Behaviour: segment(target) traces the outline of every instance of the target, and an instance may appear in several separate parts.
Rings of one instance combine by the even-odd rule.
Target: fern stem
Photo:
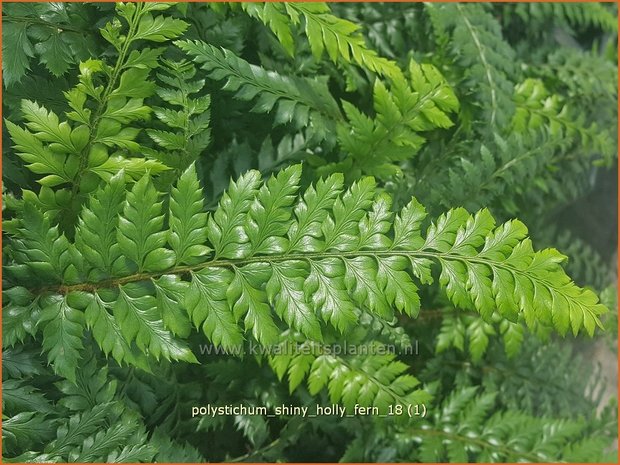
[[[407,258],[429,258],[440,262],[444,260],[476,263],[485,265],[491,268],[500,268],[513,274],[520,274],[531,280],[530,276],[523,271],[500,262],[496,262],[479,257],[468,257],[447,253],[424,251],[408,251],[387,250],[381,251],[324,252],[303,254],[287,254],[276,256],[256,256],[240,259],[216,259],[195,265],[176,267],[166,271],[152,272],[142,272],[118,278],[113,278],[100,281],[75,284],[64,284],[30,290],[35,294],[50,292],[65,294],[78,291],[95,292],[99,289],[111,288],[131,283],[156,279],[164,275],[175,274],[185,274],[199,271],[210,268],[225,267],[237,267],[255,263],[265,263],[270,265],[288,261],[308,261],[332,258],[347,259],[364,256],[377,260],[381,257],[401,256]],[[542,282],[549,288],[559,292],[548,281],[541,278],[538,280]]]

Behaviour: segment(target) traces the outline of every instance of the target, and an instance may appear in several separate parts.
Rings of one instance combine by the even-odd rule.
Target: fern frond
[[[587,429],[585,422],[581,421],[557,420],[541,417],[535,417],[515,411],[495,411],[495,395],[481,392],[476,387],[458,390],[445,400],[440,407],[435,409],[419,427],[403,430],[397,437],[396,441],[404,441],[412,447],[412,456],[423,462],[440,462],[444,461],[459,462],[477,461],[486,462],[547,461],[551,457],[568,458],[562,445],[568,443],[578,443]]]
[[[571,149],[573,141],[558,134],[551,136],[546,125],[538,132],[514,133],[505,138],[495,133],[492,140],[456,154],[449,171],[438,174],[430,172],[415,186],[427,202],[448,205],[460,204],[471,210],[475,210],[484,206],[496,208],[508,215],[513,215],[527,206],[528,210],[522,214],[530,213],[534,215],[537,210],[547,207],[552,203],[572,198],[587,187],[589,181],[582,174],[583,164],[579,164]]]
[[[58,406],[62,406],[64,414],[69,410],[69,415],[59,418],[52,418],[53,413],[48,413],[44,398],[36,392],[29,392],[31,411],[34,406],[40,407],[36,413],[30,411],[6,420],[7,426],[3,427],[3,438],[10,445],[3,450],[3,459],[14,462],[34,461],[57,462],[84,461],[82,462],[151,461],[155,453],[154,447],[148,441],[145,427],[135,412],[127,405],[118,400],[116,380],[109,376],[107,367],[101,367],[94,356],[86,357],[78,377],[73,381],[63,380],[56,385],[63,395]],[[12,407],[18,404],[20,384],[12,380],[5,381],[10,391],[6,399]],[[28,452],[17,457],[12,456],[12,444],[14,440],[26,445]]]
[[[166,152],[156,152],[158,158],[162,160],[165,164],[182,172],[204,151],[211,141],[210,120],[210,95],[193,96],[202,91],[205,84],[204,79],[192,80],[195,76],[196,71],[193,65],[185,61],[175,62],[168,60],[162,60],[162,68],[157,75],[159,80],[163,83],[156,91],[160,97],[169,107],[154,107],[153,112],[158,119],[169,128],[165,130],[157,129],[147,129],[147,133],[152,140]]]
[[[304,30],[315,60],[320,60],[325,51],[333,62],[340,60],[345,63],[354,63],[363,68],[387,77],[394,77],[401,73],[395,62],[379,56],[375,51],[367,47],[364,38],[360,33],[359,26],[351,22],[333,15],[328,5],[324,3],[314,3],[310,5],[304,5],[296,3],[288,3],[276,4],[265,3],[243,5],[242,8],[251,16],[259,19],[272,30],[289,55],[294,55],[294,33],[291,29],[291,25],[300,25],[302,16],[304,21]]]
[[[3,380],[3,392],[2,399],[5,414],[10,416],[22,412],[35,411],[40,412],[45,414],[51,411],[51,405],[48,399],[36,388],[24,381],[20,381],[13,379]]]
[[[270,112],[275,107],[275,124],[282,124],[293,122],[300,128],[309,125],[321,134],[326,131],[326,117],[330,120],[337,120],[341,118],[340,110],[330,93],[324,80],[284,76],[249,63],[228,50],[219,49],[201,41],[178,41],[174,43],[188,54],[207,71],[212,79],[218,80],[227,79],[223,89],[234,92],[237,99],[248,101],[257,98],[252,111],[262,113]]]
[[[555,51],[547,57],[546,62],[534,68],[528,69],[529,73],[544,80],[546,86],[552,91],[559,89],[576,105],[584,100],[590,104],[616,99],[618,91],[613,82],[617,81],[618,71],[613,62],[595,53],[568,48],[564,48]],[[602,109],[599,107],[592,107],[593,112],[597,113]]]
[[[153,14],[151,7],[142,5],[126,5],[119,3],[116,9],[118,14],[127,24],[127,35],[122,35],[123,27],[118,18],[101,29],[102,36],[116,48],[119,57],[112,66],[101,60],[89,59],[79,63],[80,74],[77,85],[64,94],[71,111],[65,113],[73,125],[66,121],[61,121],[56,114],[29,100],[23,100],[21,107],[27,130],[6,122],[19,156],[26,162],[29,169],[39,175],[44,175],[38,182],[45,187],[66,186],[70,192],[62,205],[57,205],[69,220],[75,219],[86,196],[97,188],[100,179],[107,180],[123,168],[130,179],[138,179],[148,171],[155,173],[169,168],[161,163],[143,158],[125,158],[108,152],[115,148],[135,153],[141,148],[136,139],[140,130],[128,124],[149,118],[151,109],[143,104],[144,99],[153,94],[155,85],[147,80],[150,70],[157,65],[156,58],[163,50],[132,50],[132,44],[138,40],[161,42],[177,37],[187,28],[188,24],[180,20]],[[103,85],[99,80],[103,76]],[[163,10],[169,5],[162,5]],[[46,202],[39,202],[42,207]]]
[[[37,70],[37,61],[48,71],[46,75],[56,79],[67,73],[70,68],[88,57],[90,53],[101,53],[102,49],[97,42],[98,31],[91,26],[97,12],[94,6],[65,4],[57,6],[42,3],[33,5],[7,5],[2,13],[3,31],[3,51],[5,58],[2,63],[4,87],[11,88],[16,84],[25,82],[26,73],[31,70]]]
[[[519,354],[524,338],[524,325],[520,322],[513,322],[495,317],[492,323],[487,322],[476,315],[463,314],[459,311],[455,312],[444,311],[442,318],[440,330],[436,342],[436,352],[440,353],[452,348],[464,352],[466,348],[473,362],[479,362],[488,350],[490,341],[494,337],[498,335],[502,337],[506,354],[509,358]]]
[[[43,367],[42,359],[39,352],[28,346],[21,346],[19,347],[3,347],[2,356],[3,370],[2,374],[4,378],[10,378],[14,379],[25,378],[40,375],[46,371]]]
[[[584,30],[591,27],[596,27],[605,32],[614,33],[618,31],[617,17],[610,9],[607,5],[600,3],[542,3],[540,4],[514,5],[515,12],[526,21],[539,21],[547,24],[551,21],[559,23],[568,24],[577,30]]]
[[[524,134],[539,131],[547,131],[550,137],[576,140],[587,154],[599,152],[609,164],[617,156],[615,148],[610,136],[606,130],[599,128],[594,122],[588,127],[584,115],[573,116],[567,105],[563,105],[557,96],[549,94],[540,80],[528,79],[515,87],[515,98],[516,110],[512,123],[512,130]]]
[[[60,372],[71,374],[77,359],[65,363],[55,355],[61,345],[76,354],[84,315],[70,305],[74,298],[86,307],[82,292],[112,308],[115,323],[128,344],[134,340],[144,354],[193,361],[191,353],[164,328],[161,317],[167,306],[156,299],[152,281],[169,274],[192,278],[184,305],[191,319],[214,343],[230,348],[243,342],[243,331],[238,322],[243,317],[245,331],[251,331],[260,342],[269,344],[277,326],[270,306],[287,326],[318,342],[323,337],[318,314],[341,330],[354,320],[350,311],[327,307],[326,292],[367,308],[374,314],[391,320],[392,306],[415,317],[419,304],[415,279],[425,283],[432,282],[432,264],[440,265],[439,282],[454,305],[478,311],[487,320],[495,314],[514,322],[522,314],[529,328],[539,324],[553,327],[564,335],[570,328],[575,335],[583,328],[591,335],[606,310],[592,291],[575,286],[559,265],[565,258],[553,249],[534,252],[524,225],[516,219],[497,226],[487,209],[470,216],[464,209],[454,209],[438,217],[423,236],[419,226],[426,213],[414,200],[394,218],[387,195],[376,196],[374,180],[362,179],[341,195],[314,200],[312,192],[305,194],[302,207],[297,198],[301,168],[298,164],[283,171],[258,188],[258,174],[251,172],[233,184],[207,225],[215,254],[196,264],[175,267],[176,253],[166,247],[167,230],[154,187],[146,176],[128,191],[117,232],[127,259],[116,277],[42,288],[31,292],[46,294],[53,304],[43,306],[48,327],[58,327],[71,337],[51,340],[51,331],[46,345]],[[42,254],[46,246],[36,241],[36,231],[21,230],[22,240],[29,242],[30,253]],[[289,248],[291,237],[314,238],[314,251],[299,251]],[[175,219],[173,227],[198,233],[204,228],[188,216]],[[126,349],[104,342],[102,331],[98,341],[104,351],[122,359]],[[41,255],[42,266],[60,266],[56,262],[55,255]],[[178,183],[195,183],[195,172],[190,169]],[[177,187],[178,195],[194,196],[195,192]],[[111,324],[110,315],[100,309],[103,320]],[[338,185],[338,178],[329,178],[326,185]],[[80,245],[75,243],[75,254],[80,254]],[[146,197],[150,208],[136,208],[145,205]]]
[[[448,393],[454,387],[460,388],[476,386],[484,386],[487,391],[497,393],[498,406],[510,410],[519,411],[538,416],[552,416],[568,418],[591,417],[603,400],[607,380],[599,363],[595,363],[573,346],[568,346],[543,334],[534,335],[522,334],[523,339],[518,356],[510,357],[500,346],[499,337],[492,337],[484,357],[476,363],[471,363],[469,355],[459,351],[445,351],[438,354],[427,362],[425,368],[415,375],[421,380],[440,381]],[[451,366],[454,370],[446,371],[445,366]]]
[[[318,168],[317,173],[323,174],[338,170],[347,172],[352,179],[370,173],[380,178],[388,178],[401,171],[395,162],[413,158],[425,141],[422,133],[439,128],[450,128],[453,124],[449,116],[459,110],[459,103],[453,91],[435,67],[429,64],[419,64],[412,60],[409,64],[407,80],[401,73],[393,78],[389,89],[379,80],[375,81],[373,99],[376,116],[372,120],[350,103],[343,100],[343,106],[348,122],[338,125],[338,142],[347,157],[343,162]]]
[[[425,6],[431,17],[435,34],[439,37],[449,33],[451,37],[450,45],[452,49],[451,54],[465,70],[463,77],[464,92],[469,93],[469,89],[474,88],[478,96],[478,104],[486,122],[491,130],[503,127],[510,121],[513,112],[512,95],[513,85],[510,79],[517,74],[514,62],[514,51],[503,39],[500,27],[496,20],[483,5],[466,4],[426,4]]]
[[[576,283],[583,286],[590,286],[600,291],[611,285],[615,282],[615,265],[612,259],[605,259],[590,243],[569,230],[565,230],[559,231],[557,227],[552,227],[547,230],[542,230],[536,238],[536,243],[545,244],[549,244],[552,240],[559,251],[570,258],[566,265],[566,269],[574,278]]]
[[[54,431],[54,423],[43,415],[32,412],[23,412],[3,420],[2,435],[4,444],[3,451],[3,455],[10,455],[16,450],[33,450],[53,437]]]
[[[11,295],[10,301],[3,305],[2,310],[2,314],[5,322],[3,332],[3,348],[11,347],[15,346],[18,342],[23,342],[28,335],[34,337],[37,333],[38,329],[36,324],[40,316],[40,310],[39,299],[32,299],[32,297],[26,289],[22,287],[13,287],[7,295]]]
[[[381,414],[387,415],[389,406],[396,404],[404,405],[425,403],[430,400],[429,394],[417,388],[420,382],[414,377],[406,373],[407,365],[395,359],[394,354],[377,354],[373,352],[378,344],[372,341],[367,347],[368,353],[344,356],[333,353],[329,346],[323,346],[307,341],[297,348],[298,352],[291,354],[284,347],[283,354],[270,356],[269,362],[281,381],[286,375],[291,393],[307,378],[307,387],[312,396],[327,388],[331,402],[338,403],[351,411],[356,404],[378,407]],[[290,344],[289,340],[283,344]]]
[[[188,443],[181,443],[171,440],[169,436],[160,429],[156,429],[150,440],[150,444],[158,451],[153,460],[159,463],[201,463],[206,460],[199,451]]]

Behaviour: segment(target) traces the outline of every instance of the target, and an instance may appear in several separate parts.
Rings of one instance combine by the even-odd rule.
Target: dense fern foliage
[[[615,462],[616,412],[605,373],[587,353],[612,346],[617,334],[615,243],[615,193],[604,189],[616,170],[616,6],[600,4],[484,4],[150,3],[3,4],[3,324],[2,351],[3,459],[8,462],[202,462],[206,461],[483,462]]]

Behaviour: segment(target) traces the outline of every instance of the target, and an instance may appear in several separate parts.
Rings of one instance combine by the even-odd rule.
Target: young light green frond
[[[293,33],[291,29],[292,22],[285,5],[277,3],[271,3],[245,2],[240,4],[242,9],[250,16],[258,19],[271,29],[278,39],[285,51],[292,57],[295,53],[295,45]]]
[[[456,349],[462,352],[467,351],[474,362],[479,362],[488,350],[491,338],[497,335],[501,335],[506,355],[510,358],[518,354],[522,346],[524,335],[524,326],[521,322],[515,323],[502,319],[498,314],[492,318],[492,322],[488,322],[476,315],[458,310],[454,311],[448,310],[442,312],[442,318],[440,330],[436,343],[436,352],[441,353],[450,349]]]
[[[431,64],[419,64],[411,59],[409,66],[408,79],[401,73],[391,79],[389,88],[380,80],[375,81],[373,92],[374,119],[370,118],[347,102],[342,102],[348,122],[338,125],[339,144],[350,156],[351,169],[356,172],[375,175],[381,178],[388,178],[401,171],[395,162],[413,158],[425,142],[424,132],[440,128],[444,129],[454,126],[451,117],[459,108],[459,103],[453,91],[439,71]],[[330,167],[321,167],[324,171]]]
[[[188,28],[189,24],[181,20],[160,15],[156,16],[152,16],[149,12],[142,15],[135,33],[132,40],[146,40],[154,42],[164,42],[178,37]]]
[[[44,146],[42,142],[29,131],[14,124],[9,121],[5,121],[6,126],[13,142],[13,146],[17,153],[27,165],[26,166],[34,173],[40,175],[46,175],[38,182],[47,187],[52,187],[66,183],[70,183],[75,173],[71,171],[71,165],[67,163],[67,155],[54,152]]]
[[[78,153],[86,144],[88,140],[88,128],[84,126],[72,129],[67,122],[60,122],[57,115],[34,102],[27,100],[22,100],[21,109],[28,128],[39,140],[50,144],[50,149],[62,153]]]
[[[449,211],[430,224],[424,235],[419,226],[426,213],[415,199],[394,218],[387,194],[377,195],[374,180],[366,177],[322,206],[320,227],[301,213],[313,208],[316,187],[299,196],[297,184],[302,168],[294,165],[258,186],[258,174],[250,172],[232,184],[207,226],[215,254],[189,265],[175,266],[175,253],[166,247],[165,217],[161,213],[159,195],[147,176],[135,184],[128,194],[117,230],[121,251],[138,266],[135,273],[125,266],[116,277],[60,286],[54,292],[112,292],[118,286],[118,293],[93,302],[87,311],[89,324],[103,350],[119,360],[131,360],[126,348],[110,342],[103,331],[120,331],[127,343],[134,340],[143,352],[167,358],[192,360],[191,353],[164,328],[162,317],[172,329],[172,306],[182,304],[192,320],[213,343],[231,350],[244,342],[244,333],[250,333],[264,345],[274,340],[281,323],[304,334],[309,340],[322,341],[325,323],[342,332],[357,321],[355,308],[362,308],[390,322],[394,309],[415,317],[419,311],[418,286],[432,282],[433,268],[439,265],[439,282],[454,305],[479,312],[485,322],[495,318],[517,322],[521,317],[532,330],[541,325],[555,328],[560,333],[585,331],[592,335],[606,309],[591,290],[577,287],[560,267],[565,257],[552,249],[534,251],[523,224],[515,219],[497,226],[487,209],[472,215],[462,208]],[[177,205],[193,205],[197,186],[190,169],[178,182],[173,193]],[[287,249],[289,231],[312,234],[317,249],[313,251]],[[185,222],[182,236],[174,213],[167,221],[180,237],[204,237],[205,221]],[[70,321],[75,312],[65,303],[45,317],[55,324]],[[485,347],[484,324],[472,329],[475,342],[474,354],[482,354]],[[76,244],[76,254],[91,254],[83,240]],[[26,240],[35,232],[21,230]],[[51,294],[57,302],[65,302],[59,294]],[[43,256],[41,266],[51,266]],[[87,260],[84,264],[86,275],[90,274]],[[192,245],[209,247],[198,240]],[[186,333],[181,324],[176,333]],[[113,309],[113,321],[106,308]],[[138,209],[137,204],[151,207]]]
[[[583,115],[574,115],[567,104],[563,103],[557,95],[550,95],[542,81],[535,79],[527,79],[515,87],[515,96],[516,110],[512,123],[512,130],[526,135],[537,131],[548,132],[549,137],[575,141],[589,153],[600,153],[610,164],[617,155],[614,144],[607,130],[597,127],[596,122],[588,125]]]
[[[315,3],[304,5],[297,3],[266,3],[260,4],[254,3],[241,6],[245,12],[261,21],[272,30],[288,54],[293,56],[295,52],[294,33],[291,26],[300,25],[303,16],[303,29],[305,33],[315,60],[320,61],[325,51],[332,62],[354,63],[362,68],[384,76],[391,77],[397,76],[401,71],[396,63],[378,55],[376,51],[368,47],[358,25],[332,14],[329,6],[325,3]]]

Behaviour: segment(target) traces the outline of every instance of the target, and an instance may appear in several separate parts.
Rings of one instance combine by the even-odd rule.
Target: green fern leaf
[[[359,32],[359,26],[353,23],[330,14],[330,8],[324,3],[316,3],[303,5],[295,3],[282,4],[294,23],[298,22],[298,16],[303,15],[305,22],[305,30],[314,57],[318,60],[325,50],[331,60],[335,62],[339,57],[346,62],[354,62],[363,68],[390,77],[397,75],[400,71],[396,63],[379,56],[375,51],[367,47],[363,37]]]
[[[321,353],[322,348],[314,346],[310,353],[304,349],[300,355],[274,355],[269,362],[281,378],[288,372],[289,388],[291,393],[306,377],[310,394],[315,395],[326,387],[331,401],[341,404],[351,412],[356,404],[363,406],[375,406],[384,415],[388,414],[388,407],[396,404],[407,405],[414,403],[422,403],[429,400],[429,395],[415,388],[419,385],[419,380],[406,373],[407,365],[395,360],[394,354],[382,355],[366,354],[343,357]]]
[[[69,306],[66,299],[60,296],[47,297],[43,304],[39,324],[43,324],[43,349],[48,352],[48,361],[53,364],[54,372],[75,382],[76,376],[76,370],[80,357],[79,353],[83,346],[82,341],[82,336],[84,328],[84,313]]]
[[[142,15],[138,24],[137,30],[132,40],[145,40],[155,42],[162,42],[179,37],[188,27],[188,23],[181,20],[159,15],[154,17],[149,13]]]
[[[228,191],[223,193],[217,211],[208,219],[208,236],[215,249],[215,256],[225,258],[240,258],[247,255],[248,244],[249,240],[243,228],[247,214],[260,182],[259,172],[251,171],[242,176],[236,181],[231,181]]]
[[[226,296],[226,287],[220,284],[232,282],[232,275],[229,270],[222,268],[217,268],[213,270],[208,270],[192,273],[192,281],[186,296],[184,304],[188,311],[192,320],[198,328],[201,324],[204,333],[214,344],[219,345],[227,349],[232,350],[243,342],[243,335],[237,324],[237,321],[228,303]]]
[[[83,209],[76,229],[75,242],[85,260],[103,277],[113,276],[119,273],[124,267],[121,257],[121,251],[116,236],[116,230],[118,226],[118,216],[121,212],[125,196],[124,172],[122,171],[110,179],[110,183],[92,195],[88,206]],[[92,278],[97,279],[96,275]]]
[[[23,209],[23,224],[28,226],[28,230],[22,229],[25,240],[15,243],[15,254],[23,257],[22,261],[37,280],[47,279],[53,282],[60,282],[71,281],[75,279],[75,267],[72,263],[72,247],[65,236],[59,232],[58,226],[51,226],[49,217],[41,212],[31,202],[24,202]]]
[[[190,321],[186,312],[181,304],[188,289],[187,283],[180,280],[177,275],[164,275],[151,281],[155,287],[158,306],[162,311],[162,315],[164,326],[176,335],[186,338],[190,332]]]
[[[10,299],[2,308],[3,321],[5,322],[3,326],[3,338],[2,342],[3,348],[15,346],[19,342],[23,342],[28,335],[35,337],[37,330],[36,323],[40,316],[40,312],[39,299],[32,300],[32,296],[24,287],[14,287],[4,293]]]
[[[111,354],[114,359],[120,364],[124,363],[138,366],[148,371],[149,369],[148,365],[145,361],[132,347],[121,329],[120,325],[111,313],[114,296],[104,290],[99,293],[83,296],[86,301],[86,307],[84,312],[86,325],[91,331],[95,340],[105,355]]]
[[[303,197],[296,206],[294,211],[297,221],[292,223],[289,229],[288,234],[289,241],[288,248],[288,252],[317,251],[320,243],[319,239],[321,235],[321,227],[329,215],[329,209],[333,207],[335,200],[342,191],[343,185],[343,176],[340,174],[334,174],[324,180],[322,179],[316,183],[316,187],[310,186],[306,191]]]
[[[271,315],[271,307],[268,302],[267,295],[262,289],[263,285],[270,277],[269,271],[263,264],[250,264],[243,267],[234,268],[235,275],[227,292],[228,302],[237,318],[245,314],[244,323],[246,332],[251,330],[255,339],[266,346],[276,343],[280,333]]]
[[[52,422],[44,417],[33,412],[23,412],[3,420],[3,439],[5,443],[6,450],[10,451],[17,450],[30,450],[34,448],[54,436],[53,435],[54,427]]]
[[[169,218],[170,232],[168,240],[177,257],[177,263],[190,264],[194,263],[209,253],[211,249],[205,246],[207,235],[207,215],[203,211],[203,198],[196,174],[195,166],[191,165],[181,176],[176,186],[172,189],[170,201],[170,214]]]
[[[293,261],[285,265],[281,264],[273,264],[271,276],[266,285],[266,290],[269,300],[273,304],[277,315],[293,328],[299,330],[309,338],[320,341],[322,337],[318,318],[306,301],[304,290],[304,279],[307,274],[305,263],[298,261]]]
[[[156,309],[155,298],[150,295],[148,291],[137,284],[131,283],[119,288],[119,298],[115,303],[113,309],[114,316],[120,327],[127,341],[135,340],[137,345],[143,352],[152,354],[158,361],[161,355],[166,359],[184,360],[190,362],[197,362],[191,351],[182,343],[174,339],[164,328]]]
[[[27,130],[5,120],[6,125],[14,145],[13,146],[17,153],[31,171],[37,174],[46,175],[37,182],[47,187],[52,187],[66,183],[70,183],[75,174],[72,170],[71,164],[67,164],[67,156],[60,153],[56,153],[46,148],[40,140],[35,137]]]
[[[3,398],[4,408],[7,415],[14,415],[20,412],[27,412],[32,410],[43,413],[48,413],[52,410],[49,402],[43,394],[39,390],[23,381],[19,381],[14,379],[8,379],[3,381]]]
[[[291,57],[295,55],[295,46],[293,34],[291,30],[291,23],[290,18],[284,6],[276,3],[241,3],[241,7],[249,16],[257,18],[270,28],[276,36],[284,49]]]
[[[166,242],[167,236],[166,232],[162,230],[164,217],[161,213],[162,202],[158,202],[159,195],[153,186],[149,176],[145,176],[136,183],[128,194],[124,207],[124,214],[120,218],[117,238],[121,252],[136,263],[139,271],[145,270],[150,271],[162,270],[171,267],[175,261],[175,254],[170,250],[163,248]]]
[[[259,189],[256,199],[250,206],[249,215],[250,220],[246,226],[246,230],[251,244],[250,255],[261,254],[270,254],[282,252],[289,246],[283,236],[289,229],[292,222],[290,208],[295,199],[295,195],[299,187],[299,181],[301,174],[301,165],[294,165],[278,173],[277,177],[273,177]]]
[[[312,305],[315,312],[320,314],[325,322],[330,323],[342,333],[351,328],[358,320],[355,311],[356,307],[350,300],[343,277],[345,273],[344,265],[339,259],[328,258],[315,261],[310,263],[311,270],[304,284],[306,292],[312,295]]]

